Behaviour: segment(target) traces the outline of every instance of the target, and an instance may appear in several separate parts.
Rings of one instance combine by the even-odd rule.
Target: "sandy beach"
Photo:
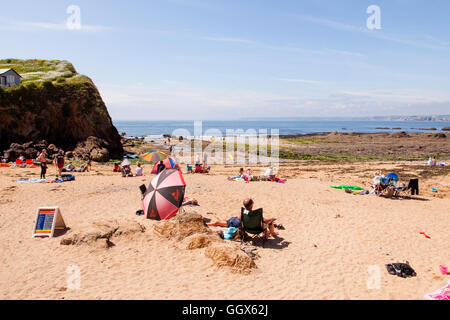
[[[152,228],[159,223],[134,214],[141,206],[140,184],[149,184],[151,165],[144,165],[145,177],[123,178],[109,166],[94,165],[90,173],[76,173],[76,181],[59,184],[51,183],[24,184],[14,182],[22,177],[35,178],[39,176],[39,168],[0,168],[0,240],[2,247],[0,254],[0,299],[7,299],[294,299],[423,299],[424,295],[444,286],[450,278],[439,273],[439,265],[450,264],[449,228],[450,180],[448,168],[426,168],[423,162],[325,163],[317,162],[282,162],[280,176],[289,179],[285,184],[270,182],[230,182],[226,177],[237,173],[239,166],[214,166],[210,175],[185,174],[186,196],[196,198],[201,206],[190,209],[213,221],[238,215],[244,198],[253,197],[256,208],[264,208],[264,217],[275,217],[286,229],[279,231],[279,239],[269,239],[265,248],[255,242],[259,258],[254,261],[257,267],[247,274],[232,273],[228,268],[217,268],[205,254],[205,249],[186,250],[184,243],[164,239]],[[354,184],[367,187],[378,172],[400,171],[405,176],[417,172],[419,167],[427,172],[428,177],[420,180],[421,195],[416,199],[397,199],[379,198],[373,195],[356,196],[328,187],[333,184]],[[145,232],[127,233],[114,239],[110,248],[85,245],[65,246],[60,244],[62,238],[74,232],[79,232],[90,223],[115,219],[119,224],[136,222],[145,227]],[[42,206],[59,206],[69,230],[65,234],[49,239],[31,238],[37,208]],[[405,279],[387,274],[385,264],[408,261],[417,273],[416,277]],[[68,268],[71,264],[77,266],[81,273],[80,289],[67,289]],[[368,289],[367,283],[371,275],[367,270],[379,270],[380,289]],[[420,232],[424,232],[432,238],[426,239]],[[432,193],[431,188],[437,188],[439,193]]]

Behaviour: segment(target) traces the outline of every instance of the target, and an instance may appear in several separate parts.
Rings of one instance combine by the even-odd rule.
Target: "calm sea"
[[[203,134],[210,129],[217,129],[225,135],[227,129],[237,130],[240,129],[246,131],[253,128],[257,133],[261,129],[267,129],[269,135],[272,129],[278,129],[280,135],[302,134],[332,132],[336,131],[343,132],[373,133],[405,131],[406,132],[431,132],[423,129],[437,128],[439,133],[443,127],[450,127],[450,122],[416,121],[316,121],[294,120],[290,121],[268,120],[238,120],[236,121],[203,121],[202,126]],[[113,121],[120,134],[125,132],[127,136],[142,136],[172,134],[174,130],[181,129],[186,129],[193,137],[194,133],[194,121]],[[401,128],[395,130],[392,128]]]

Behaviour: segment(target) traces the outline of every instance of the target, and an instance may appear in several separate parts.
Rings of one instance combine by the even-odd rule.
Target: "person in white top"
[[[143,176],[143,170],[141,166],[141,163],[137,163],[136,174],[136,176]]]

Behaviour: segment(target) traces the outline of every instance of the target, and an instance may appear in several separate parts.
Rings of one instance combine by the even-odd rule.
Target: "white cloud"
[[[112,27],[92,25],[81,24],[81,29],[74,29],[72,30],[67,27],[66,23],[61,23],[39,22],[33,22],[16,21],[7,23],[2,27],[12,30],[19,31],[23,31],[27,32],[39,30],[59,31],[82,32],[100,32],[114,30]]]
[[[313,84],[320,84],[323,82],[319,81],[311,80],[301,79],[283,78],[275,78],[273,79],[277,81],[292,82],[298,83]]]
[[[217,36],[206,36],[202,38],[203,40],[232,43],[238,44],[247,45],[261,49],[288,51],[308,54],[319,55],[346,56],[361,57],[365,57],[365,55],[361,53],[357,52],[352,52],[348,51],[325,48],[321,49],[312,49],[304,48],[296,46],[279,44],[270,44],[257,41],[249,39],[237,37]]]
[[[430,35],[423,35],[421,40],[418,35],[414,33],[414,37],[390,33],[383,30],[370,30],[364,27],[360,27],[331,20],[306,15],[292,14],[290,15],[300,20],[305,21],[324,26],[332,29],[353,32],[361,33],[368,36],[380,39],[403,44],[408,45],[426,48],[449,48],[450,44],[447,42],[436,38]]]
[[[437,114],[447,112],[450,106],[450,95],[431,92],[421,92],[411,89],[385,91],[357,90],[340,91],[319,97],[309,96],[281,95],[259,92],[240,90],[217,90],[198,88],[183,88],[169,89],[141,86],[101,85],[99,89],[111,115],[114,120],[156,120],[171,119],[175,120],[210,119],[233,119],[249,117],[253,118],[266,117],[290,117],[341,116],[354,117],[359,115],[364,116],[406,114]],[[304,81],[302,79],[287,79],[292,80]]]

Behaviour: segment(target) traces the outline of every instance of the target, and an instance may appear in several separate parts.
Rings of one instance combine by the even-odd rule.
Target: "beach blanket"
[[[18,183],[42,183],[47,181],[47,179],[29,179],[23,178],[16,181]]]
[[[224,230],[223,235],[224,239],[226,240],[230,240],[234,237],[233,236],[239,229],[235,227],[231,227]]]
[[[344,189],[355,190],[362,190],[360,191],[364,190],[364,188],[356,186],[344,185],[333,185],[329,187],[336,189],[341,189],[346,190]]]
[[[63,176],[59,179],[57,179],[53,182],[58,183],[60,183],[69,181],[73,181],[75,180],[75,176],[71,175],[61,175]]]
[[[444,287],[435,291],[435,292],[428,294],[424,296],[426,299],[433,300],[446,300],[446,301],[450,300],[450,280],[449,280],[447,285]]]
[[[345,192],[350,194],[357,195],[367,195],[371,193],[367,190],[359,191],[355,191],[350,189],[346,189]]]

